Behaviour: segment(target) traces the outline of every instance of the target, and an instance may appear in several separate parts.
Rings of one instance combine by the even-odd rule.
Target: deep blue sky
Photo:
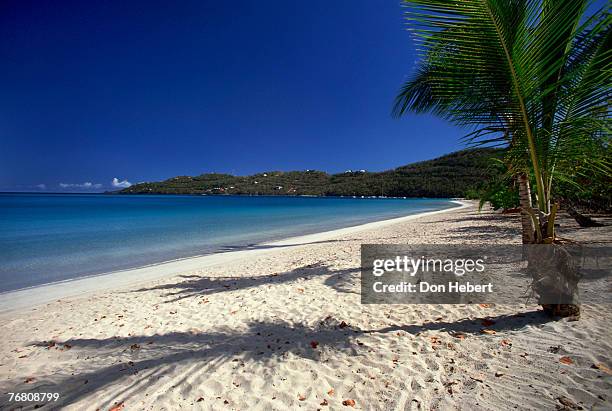
[[[246,174],[267,170],[318,169],[335,172],[351,168],[382,170],[459,149],[462,132],[435,118],[420,116],[398,120],[390,118],[391,101],[406,75],[412,71],[414,58],[411,40],[405,29],[399,2],[357,1],[149,2],[23,1],[3,1],[0,7],[0,190],[34,190],[36,185],[45,184],[48,191],[66,191],[58,184],[100,184],[107,190],[113,177],[138,182],[213,171]]]
[[[431,116],[409,116],[401,120],[390,118],[391,103],[404,78],[414,69],[413,43],[405,28],[399,1],[183,1],[175,2],[95,1],[2,1],[0,10],[0,190],[34,190],[43,183],[48,191],[98,191],[111,188],[112,178],[140,182],[213,171],[245,174],[269,170],[315,169],[336,172],[351,168],[381,170],[433,157],[461,148],[459,139],[465,132]],[[91,182],[91,187],[68,186]]]

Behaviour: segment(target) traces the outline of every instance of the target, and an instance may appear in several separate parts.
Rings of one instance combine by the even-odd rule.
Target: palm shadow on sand
[[[194,332],[176,332],[160,335],[97,339],[81,339],[77,338],[54,342],[56,346],[69,345],[79,357],[91,359],[80,369],[75,369],[71,376],[66,369],[63,373],[37,377],[35,384],[26,384],[21,380],[5,381],[0,388],[7,392],[58,392],[63,393],[55,408],[71,404],[98,390],[113,386],[112,397],[114,401],[126,401],[146,385],[162,378],[175,367],[182,366],[212,373],[217,367],[229,362],[235,362],[237,366],[249,360],[267,366],[271,366],[293,356],[316,362],[324,362],[336,353],[343,352],[351,356],[359,356],[363,350],[368,350],[367,335],[395,333],[400,330],[415,335],[428,331],[469,334],[476,338],[490,339],[502,337],[504,331],[520,330],[528,325],[537,325],[549,322],[550,318],[538,310],[520,314],[499,316],[489,319],[496,324],[487,328],[496,329],[498,336],[481,335],[481,319],[464,319],[450,322],[440,321],[427,322],[421,325],[393,325],[377,329],[364,329],[350,325],[350,319],[328,317],[311,326],[282,322],[256,322],[247,324],[243,330],[227,329],[206,333]],[[49,349],[49,341],[38,341],[30,344],[38,349]]]
[[[325,350],[330,349],[347,352],[351,355],[357,355],[358,344],[353,341],[359,334],[358,330],[325,320],[313,327],[300,324],[255,322],[247,324],[243,330],[227,329],[206,333],[176,332],[161,335],[100,339],[71,339],[64,341],[55,341],[53,347],[69,346],[72,353],[76,353],[81,357],[85,356],[91,360],[83,365],[84,369],[76,370],[72,375],[60,374],[37,376],[35,384],[26,384],[21,380],[5,381],[0,388],[7,392],[62,392],[59,402],[54,403],[52,407],[61,407],[71,404],[92,393],[112,385],[115,389],[112,393],[113,401],[125,401],[138,392],[139,387],[157,381],[176,366],[196,367],[199,372],[207,373],[228,362],[234,362],[238,365],[248,361],[270,365],[282,361],[292,355],[316,362],[325,361]],[[30,344],[38,349],[49,349],[49,341],[40,341]],[[0,408],[10,405],[0,402]]]
[[[464,334],[478,335],[487,338],[481,333],[484,327],[482,322],[485,318],[492,324],[485,327],[499,332],[520,330],[529,325],[530,326],[542,325],[554,321],[551,317],[545,314],[540,310],[535,310],[522,313],[507,315],[501,315],[494,317],[486,317],[475,319],[467,318],[451,322],[441,321],[433,321],[427,322],[422,325],[395,325],[365,332],[385,333],[403,331],[415,335],[427,331],[440,331],[447,332],[452,335],[457,334]]]
[[[178,277],[180,281],[151,287],[141,288],[130,292],[144,292],[156,290],[168,291],[164,295],[169,298],[166,302],[171,303],[187,298],[198,296],[204,296],[231,291],[255,288],[265,285],[276,285],[315,278],[329,276],[324,283],[340,292],[358,292],[358,288],[355,288],[355,276],[359,273],[360,267],[336,270],[330,269],[326,264],[318,263],[303,266],[284,273],[277,274],[253,276],[217,277],[207,277],[196,275],[183,275]]]

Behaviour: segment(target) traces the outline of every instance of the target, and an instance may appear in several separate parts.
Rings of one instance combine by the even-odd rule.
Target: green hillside
[[[139,183],[119,192],[123,194],[195,194],[274,195],[352,196],[395,196],[418,197],[463,197],[468,189],[476,187],[489,179],[491,157],[500,155],[500,150],[485,148],[459,151],[435,159],[411,164],[391,170],[380,172],[354,171],[330,175],[324,172],[311,170],[301,171],[270,171],[249,176],[235,176],[227,174],[208,173],[197,176],[179,176],[161,182]]]

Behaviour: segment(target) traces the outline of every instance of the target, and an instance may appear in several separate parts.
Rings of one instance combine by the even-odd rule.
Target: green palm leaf
[[[473,130],[465,139],[474,144],[507,144],[510,148],[508,155],[516,172],[532,171],[536,183],[538,206],[542,213],[549,213],[552,182],[555,175],[570,175],[580,168],[609,172],[609,164],[598,156],[585,157],[586,150],[601,146],[601,140],[609,135],[610,71],[610,13],[605,9],[581,24],[587,4],[584,0],[565,2],[550,0],[464,0],[455,2],[443,0],[406,0],[407,20],[418,46],[420,59],[415,75],[403,85],[393,107],[393,115],[400,116],[409,111],[432,113]]]

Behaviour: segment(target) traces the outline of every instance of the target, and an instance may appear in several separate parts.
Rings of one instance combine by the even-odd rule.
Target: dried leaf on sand
[[[597,369],[603,371],[608,374],[612,375],[612,370],[604,364],[602,363],[596,363],[598,364],[593,364],[591,368]]]
[[[125,406],[123,402],[121,402],[110,408],[110,410],[108,411],[118,411],[122,410]]]

